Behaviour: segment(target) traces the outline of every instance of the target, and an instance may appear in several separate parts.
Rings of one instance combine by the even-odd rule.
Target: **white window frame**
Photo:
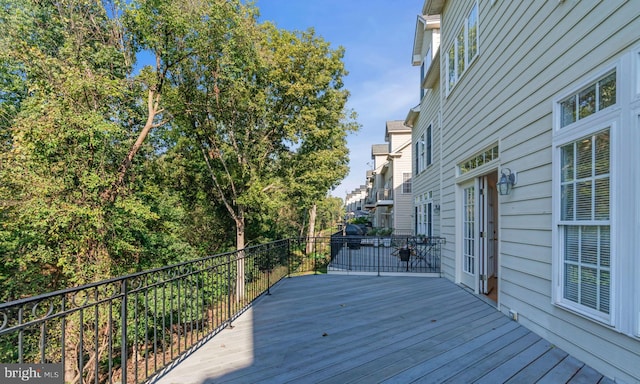
[[[422,85],[424,82],[428,72],[429,68],[432,64],[433,50],[433,44],[430,44],[426,54],[423,58],[421,65],[420,88],[420,101],[426,93],[426,89],[423,88]]]
[[[432,236],[433,230],[433,202],[432,195],[431,191],[426,194],[417,201],[416,200],[417,222],[416,234],[428,236]],[[431,232],[429,231],[429,227],[431,227]]]
[[[476,0],[463,22],[463,24],[453,38],[451,44],[444,54],[446,59],[446,82],[445,80],[447,96],[455,87],[464,74],[466,73],[473,62],[475,62],[480,53],[480,43],[479,39],[480,31],[480,15],[478,1]],[[469,60],[469,21],[470,17],[475,10],[476,16],[476,51],[473,57]],[[459,38],[462,34],[464,47],[463,52],[464,57],[462,61],[463,65],[462,69],[458,68],[460,50],[459,43]],[[450,51],[453,49],[454,55],[453,63],[451,63]]]
[[[424,213],[425,215],[425,225],[424,232],[423,234],[430,237],[433,236],[433,201],[429,201],[424,205],[425,209]]]
[[[417,155],[417,170],[416,174],[418,174],[425,170],[425,159],[424,161],[425,156],[425,150],[426,146],[425,139],[425,133],[423,133],[420,137],[417,144],[417,148],[416,148],[418,152]]]
[[[619,122],[615,119],[611,120],[611,114],[607,114],[608,119],[601,118],[596,122],[579,124],[572,128],[572,134],[554,143],[554,188],[553,192],[554,198],[554,238],[557,242],[554,254],[556,266],[558,270],[556,289],[556,304],[565,308],[601,322],[612,325],[616,305],[614,298],[617,275],[615,269],[617,264],[615,238],[616,229],[614,217],[614,200],[612,190],[615,182],[613,154]],[[561,148],[567,144],[571,144],[606,130],[610,133],[610,147],[609,178],[610,186],[609,209],[609,220],[594,221],[590,220],[562,220],[561,215],[560,197],[561,163]],[[564,253],[563,228],[570,226],[583,226],[608,226],[610,231],[610,265],[609,269],[610,277],[609,308],[608,313],[604,313],[573,301],[564,298],[564,270],[565,266]]]
[[[425,164],[424,167],[425,169],[433,163],[432,159],[433,155],[433,134],[432,123],[427,128],[424,134],[425,141],[424,139],[425,146],[424,153],[425,153],[424,160]]]
[[[402,187],[402,194],[412,194],[412,180],[413,180],[412,176],[413,176],[411,172],[403,172],[402,174],[403,178]]]
[[[461,227],[463,232],[461,244],[462,248],[462,272],[468,275],[474,276],[476,272],[477,254],[477,243],[478,239],[476,235],[477,227],[476,229],[477,205],[478,203],[476,193],[476,184],[471,184],[462,188],[462,202],[461,200],[462,223]]]
[[[640,186],[638,169],[628,165],[640,163],[640,154],[637,150],[640,144],[640,46],[610,64],[605,66],[553,100],[553,208],[553,277],[552,303],[557,306],[594,321],[603,323],[628,336],[640,338],[640,281],[636,278],[640,273],[640,261],[637,256],[640,245],[640,204],[637,200],[636,192]],[[609,223],[611,243],[609,315],[563,298],[563,244],[561,225],[560,187],[561,173],[560,150],[562,146],[593,134],[609,128],[610,140],[610,210]],[[562,127],[560,103],[612,72],[616,71],[616,103]],[[576,225],[582,224],[577,220]]]
[[[636,297],[632,299],[634,308],[634,319],[632,317],[634,336],[640,338],[640,293],[640,280],[636,277],[640,275],[640,259],[638,255],[638,250],[640,246],[640,202],[635,199],[635,227],[631,236],[634,240],[634,244],[630,244],[631,252],[635,252],[635,266],[629,269],[629,273],[632,275],[631,280],[635,282],[635,288],[632,287],[632,291],[636,293]],[[630,146],[634,148],[640,148],[640,93],[635,95],[635,107],[632,112],[632,122],[631,127],[636,136],[629,139]],[[631,186],[632,191],[640,191],[640,178],[636,172],[635,185]],[[636,53],[636,69],[640,69],[640,48]],[[640,87],[640,73],[638,73],[637,82],[637,86]],[[640,154],[636,154],[636,164],[640,159]]]

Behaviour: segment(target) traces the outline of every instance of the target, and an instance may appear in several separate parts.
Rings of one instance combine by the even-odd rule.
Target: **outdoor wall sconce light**
[[[501,174],[500,180],[497,184],[497,188],[500,195],[508,195],[513,187],[516,183],[516,173],[511,171],[509,168],[503,168]]]
[[[440,212],[440,206],[439,204],[435,204],[433,210],[434,208],[434,212],[435,214],[439,214]]]

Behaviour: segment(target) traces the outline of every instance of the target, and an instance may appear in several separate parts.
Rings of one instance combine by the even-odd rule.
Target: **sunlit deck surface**
[[[413,382],[436,383],[450,382],[455,383],[614,383],[608,379],[499,312],[492,306],[444,278],[372,276],[310,275],[284,279],[271,290],[271,295],[262,297],[233,323],[233,329],[225,329],[159,379],[157,383],[341,383],[408,383]]]

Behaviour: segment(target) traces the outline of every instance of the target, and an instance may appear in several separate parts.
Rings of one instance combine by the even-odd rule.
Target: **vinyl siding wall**
[[[423,99],[421,100],[420,113],[412,131],[412,140],[414,151],[415,152],[415,145],[423,136],[430,125],[431,127],[432,162],[423,170],[417,174],[415,169],[412,170],[413,178],[413,213],[415,216],[416,197],[423,195],[431,191],[433,205],[440,204],[440,156],[441,148],[439,115],[440,107],[440,87],[438,82],[432,89],[426,90]],[[440,236],[440,215],[434,212],[432,218],[432,232],[433,236]],[[423,47],[422,57],[426,54],[431,40],[425,37]],[[439,33],[433,35],[434,43],[434,49],[437,49],[439,42]],[[431,31],[426,31],[425,34],[431,34]],[[415,157],[412,165],[415,167]],[[414,152],[413,156],[418,156]]]
[[[413,216],[412,193],[403,193],[403,174],[412,172],[412,163],[411,132],[406,133],[395,133],[390,135],[390,141],[392,152],[399,152],[402,156],[394,157],[391,163],[393,174],[393,193],[394,197],[393,214],[393,229],[405,233],[412,230]]]
[[[447,278],[456,280],[456,203],[457,183],[463,180],[456,175],[456,165],[495,142],[500,144],[500,165],[518,172],[518,184],[510,195],[499,197],[500,249],[499,263],[500,283],[499,303],[501,311],[518,310],[520,322],[607,376],[636,383],[640,375],[640,341],[558,307],[552,304],[552,137],[553,99],[611,63],[640,43],[640,1],[498,1],[482,0],[479,4],[479,54],[447,96],[442,91],[442,164],[441,231],[448,241],[443,248],[443,268]],[[448,79],[446,56],[473,4],[467,0],[449,0],[442,13],[441,89],[445,89]],[[486,171],[496,172],[497,164],[486,167]]]

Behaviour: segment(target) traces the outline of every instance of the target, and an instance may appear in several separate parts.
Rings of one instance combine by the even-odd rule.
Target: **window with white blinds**
[[[620,60],[587,79],[581,84],[558,96],[554,109],[553,165],[554,171],[554,265],[553,285],[554,302],[561,307],[613,327],[626,334],[632,334],[631,323],[634,297],[633,290],[619,290],[620,286],[631,286],[633,260],[629,250],[634,249],[632,232],[634,203],[630,202],[636,195],[632,187],[634,177],[628,165],[640,158],[632,144],[635,134],[627,117],[631,115],[629,93],[624,91],[623,81],[629,74],[628,61]]]
[[[582,138],[561,147],[560,219],[559,228],[563,242],[563,298],[604,314],[609,315],[611,290],[610,219],[610,131],[606,130]]]

